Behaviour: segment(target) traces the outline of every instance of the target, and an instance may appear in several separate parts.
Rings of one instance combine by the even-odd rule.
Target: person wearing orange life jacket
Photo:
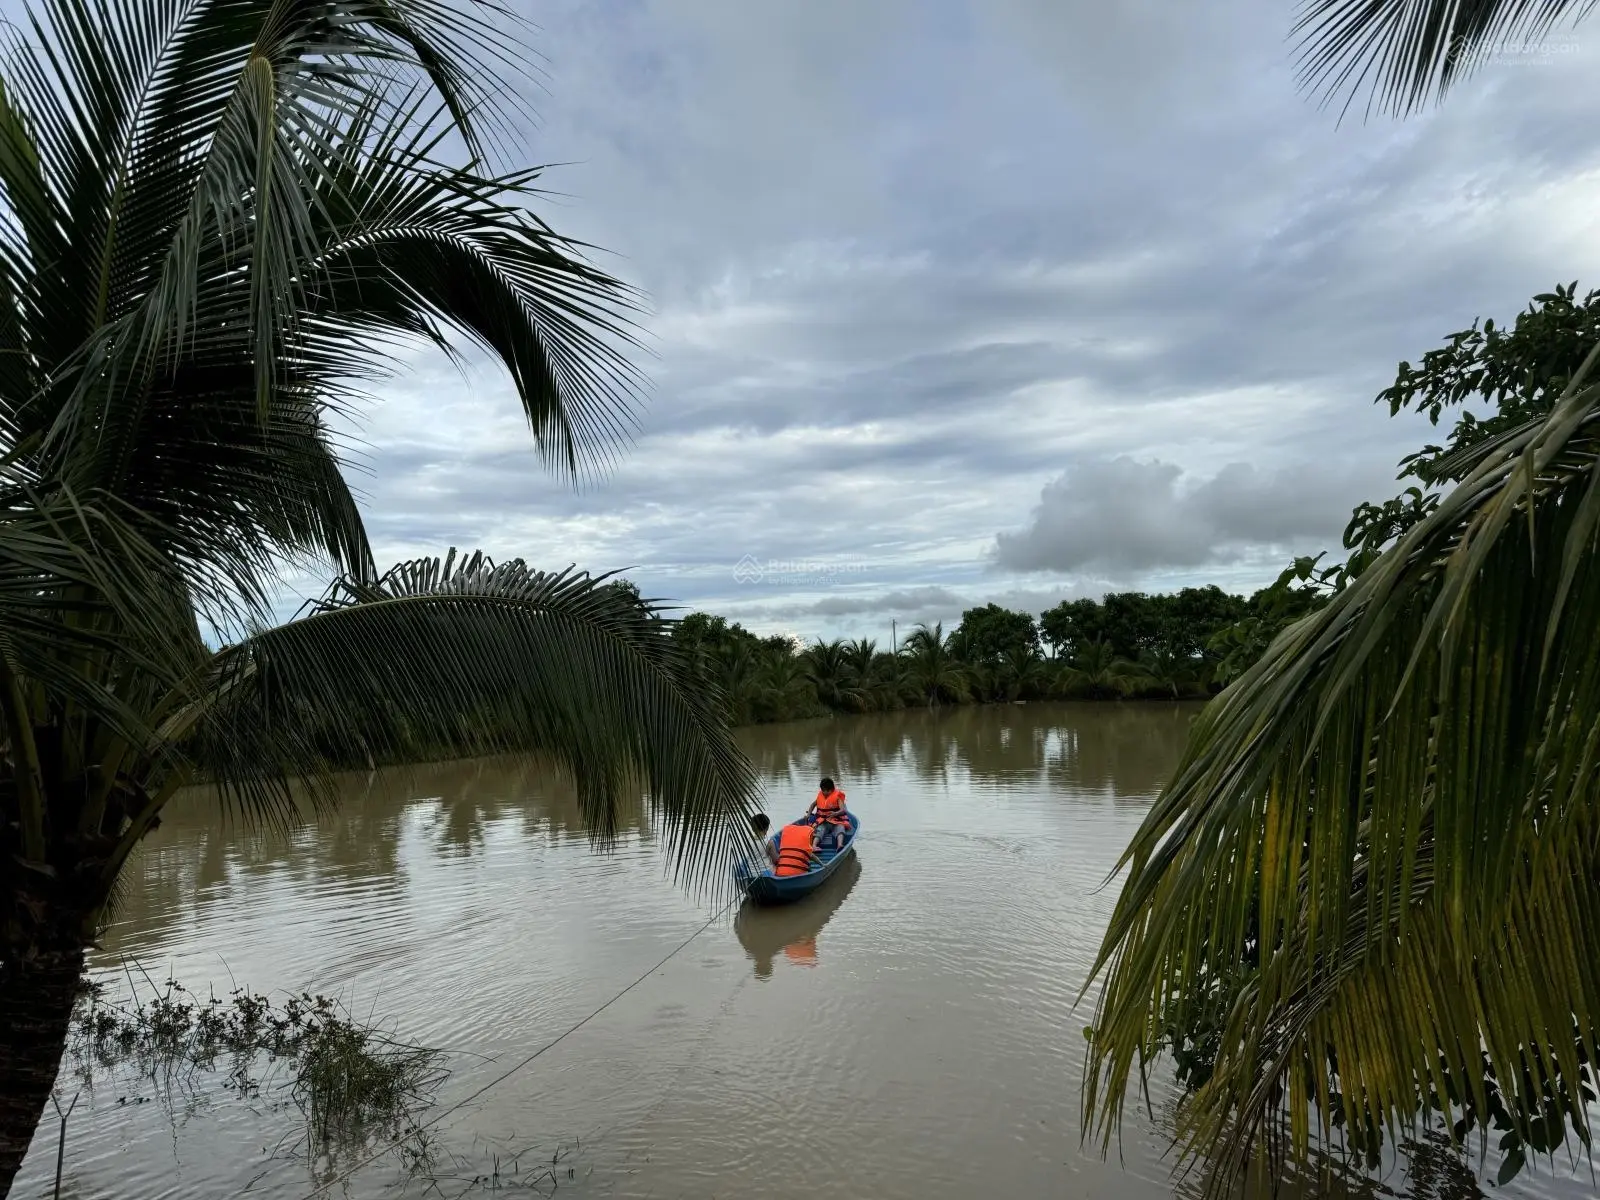
[[[807,873],[817,864],[818,858],[815,852],[817,826],[796,823],[784,826],[780,831],[774,873],[778,877],[792,876]]]
[[[817,825],[822,834],[820,841],[832,840],[834,847],[842,849],[849,832],[850,824],[844,791],[836,788],[832,779],[825,776],[820,782],[818,795],[808,810],[807,817]]]

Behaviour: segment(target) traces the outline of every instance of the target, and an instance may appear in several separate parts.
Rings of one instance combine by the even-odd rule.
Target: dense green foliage
[[[695,612],[677,622],[672,633],[702,683],[719,695],[732,722],[743,724],[930,705],[1062,699],[1203,698],[1220,687],[1218,672],[1233,651],[1227,639],[1242,620],[1260,620],[1279,603],[1276,592],[1265,588],[1249,601],[1212,586],[1170,594],[1114,593],[1102,598],[1065,601],[1038,617],[992,604],[966,610],[954,631],[938,625],[916,627],[895,650],[871,640],[833,640],[801,645],[783,636],[761,637],[719,616]]]

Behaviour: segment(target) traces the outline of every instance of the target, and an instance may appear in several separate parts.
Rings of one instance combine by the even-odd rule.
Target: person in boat
[[[845,793],[835,787],[834,781],[827,776],[820,781],[818,794],[807,812],[807,818],[815,824],[819,833],[819,844],[830,844],[837,849],[842,849],[849,833],[849,815],[847,810]]]
[[[765,813],[755,813],[750,816],[749,821],[753,832],[761,843],[764,852],[770,864],[775,867],[778,861],[778,851],[769,838],[770,820]]]
[[[774,867],[774,876],[783,877],[804,874],[815,868],[821,862],[816,850],[821,825],[802,823],[787,824],[780,831]]]

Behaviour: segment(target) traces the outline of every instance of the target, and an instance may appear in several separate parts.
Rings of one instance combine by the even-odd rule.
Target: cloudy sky
[[[526,81],[540,118],[528,142],[556,192],[543,215],[560,231],[606,248],[603,264],[649,293],[649,395],[631,451],[606,477],[577,491],[542,473],[507,381],[487,364],[462,372],[429,358],[389,385],[368,418],[362,490],[380,560],[471,546],[549,566],[628,571],[646,594],[726,614],[762,632],[877,636],[993,599],[1038,611],[1065,596],[1214,582],[1244,592],[1268,582],[1292,555],[1334,548],[1353,503],[1394,494],[1395,460],[1427,440],[1428,428],[1372,404],[1402,358],[1415,358],[1481,314],[1506,319],[1557,282],[1600,283],[1600,21],[1564,36],[1548,58],[1493,61],[1437,111],[1405,121],[1338,117],[1294,90],[1290,0],[1227,0],[1188,7],[1143,0],[540,0],[532,9],[544,73]]]

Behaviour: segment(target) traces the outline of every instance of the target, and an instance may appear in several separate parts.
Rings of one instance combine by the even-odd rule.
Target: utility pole
[[[892,650],[895,654],[898,651],[897,640],[896,622],[892,619],[891,622],[891,632]]]

